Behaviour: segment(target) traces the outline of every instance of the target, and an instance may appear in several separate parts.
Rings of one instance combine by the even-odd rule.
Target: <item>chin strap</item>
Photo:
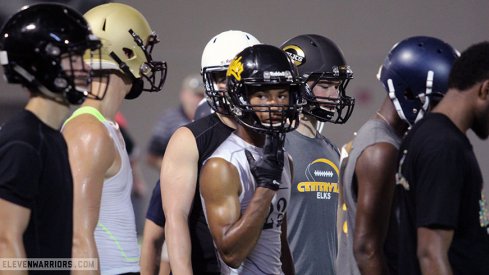
[[[40,93],[45,97],[51,100],[55,101],[59,103],[67,106],[71,104],[77,104],[78,101],[74,102],[71,102],[68,98],[61,95],[62,94],[55,93],[51,91],[43,85],[39,83],[35,77],[20,66],[16,65],[13,65],[12,67],[14,71],[18,73],[20,75],[26,80],[33,86],[35,86],[39,92]],[[84,99],[83,95],[82,93],[82,99]],[[74,99],[71,100],[75,101]]]

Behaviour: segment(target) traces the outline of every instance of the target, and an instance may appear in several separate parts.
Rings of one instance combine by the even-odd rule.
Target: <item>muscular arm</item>
[[[384,244],[389,224],[391,205],[395,184],[395,174],[396,168],[397,150],[393,145],[386,143],[378,143],[367,148],[359,157],[355,168],[355,172],[358,189],[358,196],[357,211],[355,219],[354,245],[354,254],[359,268],[362,274],[388,274],[387,265],[383,251]]]
[[[161,251],[164,240],[164,229],[147,218],[145,221],[143,239],[141,249],[140,265],[141,269],[141,275],[149,274],[153,275],[157,271],[158,267],[161,257]]]
[[[200,189],[205,205],[209,227],[215,243],[222,258],[230,267],[237,268],[251,252],[254,248],[260,236],[267,215],[269,211],[270,204],[275,192],[269,189],[260,187],[257,188],[245,212],[241,216],[239,197],[241,190],[240,178],[237,169],[230,163],[220,158],[212,158],[202,167],[200,182]]]
[[[98,221],[102,189],[105,176],[113,170],[118,170],[118,167],[113,167],[116,159],[116,152],[113,142],[106,129],[100,122],[90,115],[81,115],[68,123],[62,132],[65,137],[68,145],[70,163],[72,171],[74,184],[74,201],[73,224],[74,233],[73,244],[73,258],[98,258],[94,235],[94,231]]]
[[[454,230],[432,229],[424,227],[421,227],[417,229],[418,242],[417,240],[417,254],[421,270],[423,274],[438,275],[444,274],[448,275],[453,274],[449,262],[448,255],[448,251],[453,238]]]
[[[197,146],[193,134],[188,128],[182,127],[177,130],[171,138],[166,150],[161,169],[160,179],[162,200],[166,219],[165,232],[172,273],[176,275],[181,274],[192,274],[191,255],[191,244],[188,223],[188,216],[192,206],[197,184],[198,159],[199,155]]]

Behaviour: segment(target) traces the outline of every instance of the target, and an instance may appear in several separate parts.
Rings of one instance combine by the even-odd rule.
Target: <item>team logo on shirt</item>
[[[302,193],[303,192],[316,192],[316,199],[331,199],[333,193],[339,193],[338,182],[338,178],[339,170],[335,163],[328,159],[322,158],[315,160],[306,166],[305,175],[308,182],[299,182],[297,185],[297,191]]]

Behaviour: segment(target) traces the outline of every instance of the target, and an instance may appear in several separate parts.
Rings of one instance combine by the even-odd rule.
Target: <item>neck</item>
[[[307,137],[312,138],[316,137],[317,133],[317,127],[318,123],[317,119],[313,118],[313,117],[302,114],[301,114],[300,118],[300,122],[298,128],[297,127],[297,132]]]
[[[471,128],[474,116],[472,111],[474,107],[467,103],[467,99],[474,96],[469,94],[474,91],[465,91],[461,92],[453,89],[450,89],[446,94],[443,99],[431,112],[444,114],[446,116],[459,128],[461,132],[466,133],[469,128]],[[455,108],[452,106],[458,106]]]
[[[28,110],[38,117],[41,121],[50,127],[54,129],[58,130],[66,117],[69,111],[69,107],[60,103],[40,96],[37,96],[30,99],[25,107],[26,110]]]
[[[258,147],[263,147],[265,139],[265,135],[263,134],[259,134],[250,129],[247,128],[242,125],[238,125],[235,133],[241,138],[247,142]]]
[[[376,113],[375,116],[380,119],[386,122],[394,131],[399,137],[403,137],[408,128],[408,124],[401,119],[397,113],[393,104],[387,95],[384,102]]]
[[[123,79],[119,76],[115,74],[111,74],[110,79],[110,83],[107,87],[104,98],[101,100],[90,99],[86,99],[82,106],[90,106],[95,108],[105,117],[110,120],[114,121],[116,113],[118,112],[126,95],[129,91],[132,85],[124,83]],[[98,89],[105,90],[106,84],[97,82],[95,81],[93,84],[93,89]]]
[[[238,124],[237,123],[231,116],[225,115],[218,113],[216,113],[216,114],[221,121],[223,123],[227,126],[233,129],[237,129]]]

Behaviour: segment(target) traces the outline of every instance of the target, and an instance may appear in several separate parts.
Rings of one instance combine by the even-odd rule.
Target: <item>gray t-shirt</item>
[[[339,171],[338,165],[339,161],[339,154],[336,147],[323,137],[319,135],[314,138],[307,137],[294,130],[286,135],[285,146],[286,151],[290,153],[294,162],[294,170],[290,202],[287,212],[287,228],[289,245],[294,259],[296,274],[334,274],[334,262],[337,252],[337,242],[336,225]]]
[[[338,256],[336,262],[336,268],[337,274],[345,275],[356,274],[360,274],[353,252],[353,244],[355,225],[355,220],[357,201],[357,183],[354,179],[354,175],[356,164],[358,158],[366,148],[376,143],[384,142],[392,144],[398,149],[401,141],[392,128],[383,121],[375,119],[370,119],[360,129],[355,137],[347,155],[345,155],[345,146],[342,150],[340,192],[338,219]]]

